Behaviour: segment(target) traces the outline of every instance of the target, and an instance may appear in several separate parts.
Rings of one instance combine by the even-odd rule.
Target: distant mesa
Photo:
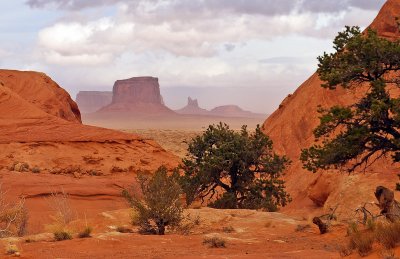
[[[188,102],[186,106],[176,111],[178,114],[193,115],[209,115],[210,112],[207,110],[199,107],[199,105],[197,99],[193,99],[190,97],[188,97]]]
[[[160,91],[160,87],[158,82],[158,78],[152,77],[133,77],[133,78],[122,80],[117,80],[113,87],[112,103],[98,110],[101,113],[128,113],[132,115],[139,114],[175,114],[172,110],[165,106]]]
[[[76,101],[77,103],[82,114],[83,113],[91,113],[95,112],[104,107],[108,105],[112,102],[113,94],[111,91],[81,91],[77,94]]]
[[[214,116],[227,117],[250,117],[248,118],[255,117],[265,117],[265,115],[263,114],[259,114],[248,111],[243,110],[243,109],[236,105],[225,105],[223,106],[219,106],[215,108],[210,111],[210,114]]]

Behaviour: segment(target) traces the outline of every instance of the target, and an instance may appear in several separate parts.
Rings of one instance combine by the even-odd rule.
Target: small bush
[[[42,170],[38,167],[33,167],[31,170],[32,173],[40,173],[41,171]]]
[[[356,222],[352,222],[348,225],[347,232],[347,236],[350,236],[354,234],[354,233],[358,233],[359,231],[358,226]]]
[[[169,176],[166,167],[162,166],[155,172],[153,176],[149,176],[141,172],[138,176],[138,180],[143,195],[143,199],[140,199],[127,190],[123,190],[123,195],[134,209],[138,212],[139,218],[139,224],[140,228],[139,233],[148,234],[158,233],[160,235],[164,235],[166,227],[178,227],[183,219],[183,209],[180,202],[180,195],[182,192],[178,182],[179,174],[176,172]]]
[[[373,233],[369,232],[356,232],[351,235],[350,240],[350,248],[353,249],[357,250],[360,256],[365,256],[369,254],[371,252],[374,241],[374,237]]]
[[[211,238],[206,238],[203,240],[203,244],[206,245],[211,248],[225,248],[226,246],[226,241],[224,239],[217,237],[209,237]]]
[[[231,226],[227,226],[223,227],[222,231],[226,233],[231,233],[235,232],[235,229]]]
[[[2,187],[0,183],[0,238],[12,236],[23,236],[26,231],[28,223],[28,213],[27,209],[25,205],[25,201],[23,198],[18,201],[10,202],[5,199],[5,191],[2,190]]]
[[[130,214],[131,224],[133,226],[138,226],[140,224],[140,220],[139,213],[134,209],[133,208]]]
[[[9,255],[15,255],[13,256],[19,255],[19,250],[17,246],[18,245],[12,244],[8,244],[6,247],[6,254]]]
[[[128,228],[124,226],[117,226],[116,229],[117,232],[124,233],[133,233],[132,229]]]
[[[60,231],[56,231],[53,233],[55,241],[71,240],[72,239],[72,235],[68,232],[64,230],[58,230]]]
[[[387,249],[391,249],[396,247],[396,246],[400,241],[400,222],[396,222],[394,223],[382,223],[377,225],[376,227],[375,234],[377,242],[381,244]]]
[[[70,203],[69,196],[63,189],[60,193],[53,192],[48,200],[48,203],[52,210],[56,213],[54,216],[54,221],[55,219],[57,225],[60,226],[64,226],[71,222],[71,221],[75,219],[75,214],[72,208]]]
[[[81,231],[78,235],[79,238],[87,238],[91,237],[92,229],[90,226],[86,226],[83,231]]]

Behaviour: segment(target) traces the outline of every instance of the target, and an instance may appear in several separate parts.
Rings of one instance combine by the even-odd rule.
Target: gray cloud
[[[133,12],[142,5],[152,6],[151,12],[161,13],[169,12],[173,10],[177,13],[208,13],[223,12],[243,14],[254,14],[270,16],[271,15],[284,15],[295,11],[300,12],[327,12],[329,13],[342,11],[354,7],[367,10],[376,10],[382,6],[385,0],[291,0],[124,0],[95,0],[27,0],[26,2],[30,7],[35,8],[55,7],[61,9],[67,9],[74,10],[115,4],[120,3],[127,4]]]
[[[300,11],[321,13],[320,12],[328,13],[337,12],[349,9],[349,8],[354,7],[361,9],[368,10],[376,10],[380,8],[386,0],[334,0],[336,1],[328,0],[303,0],[300,6]]]

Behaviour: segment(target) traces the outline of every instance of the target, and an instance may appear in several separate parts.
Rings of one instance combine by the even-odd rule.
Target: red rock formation
[[[390,161],[381,161],[373,167],[369,168],[366,174],[357,173],[350,176],[336,172],[329,172],[314,174],[303,169],[299,157],[302,148],[306,148],[314,143],[313,129],[319,124],[319,115],[317,111],[318,104],[326,108],[335,105],[349,105],[354,103],[365,93],[366,89],[360,88],[356,90],[345,90],[341,88],[334,90],[328,90],[321,87],[321,81],[316,73],[314,74],[296,90],[294,94],[287,97],[280,106],[265,122],[263,126],[265,133],[271,137],[274,142],[274,147],[279,153],[286,154],[293,162],[286,175],[287,187],[294,199],[287,210],[309,209],[314,206],[335,207],[338,203],[343,210],[351,210],[362,202],[373,200],[373,192],[377,185],[392,187],[397,180],[398,169],[392,166]],[[397,25],[395,17],[400,15],[400,0],[388,0],[371,26],[382,36],[392,38],[399,35],[394,31]],[[398,94],[399,90],[395,88],[392,94]]]
[[[205,109],[200,108],[198,103],[197,99],[191,99],[191,97],[188,97],[188,102],[186,106],[178,110],[175,111],[179,114],[200,115],[208,115],[209,113],[209,111]]]
[[[112,92],[104,91],[80,91],[77,95],[76,99],[79,109],[82,113],[90,113],[95,112],[100,109],[110,104],[112,100],[112,96],[113,96]]]
[[[151,115],[166,114],[174,114],[174,112],[164,105],[160,92],[160,86],[159,88],[158,78],[150,77],[134,77],[129,79],[116,81],[113,88],[113,98],[111,104],[101,109],[99,112],[104,113],[129,113],[129,115],[141,114],[145,115],[147,114]]]
[[[163,164],[170,168],[176,166],[178,162],[178,158],[167,152],[152,140],[142,138],[136,135],[117,131],[84,125],[80,124],[80,114],[76,104],[71,99],[67,93],[48,77],[41,73],[0,70],[0,169],[2,188],[9,190],[8,195],[16,197],[23,196],[27,198],[27,202],[31,215],[41,215],[44,202],[43,197],[54,191],[58,191],[62,188],[72,194],[71,198],[78,203],[82,213],[91,208],[97,211],[105,211],[111,208],[121,208],[124,204],[120,194],[123,187],[134,181],[135,173],[139,170],[154,170]],[[20,172],[21,167],[15,165],[26,163],[30,169],[36,167],[37,174],[30,171],[26,172]],[[40,218],[31,216],[31,222],[37,222]]]
[[[10,70],[1,70],[0,77],[0,86],[2,90],[2,97],[5,98],[6,92],[16,96],[16,98],[21,98],[28,104],[33,105],[32,109],[38,109],[50,115],[56,116],[68,121],[75,122],[81,122],[81,116],[77,104],[73,101],[68,93],[43,73],[29,72],[25,72]],[[14,107],[14,109],[9,109],[12,107],[3,107],[6,109],[1,112],[0,116],[7,116],[12,118],[15,112],[15,108],[20,109],[20,107]]]

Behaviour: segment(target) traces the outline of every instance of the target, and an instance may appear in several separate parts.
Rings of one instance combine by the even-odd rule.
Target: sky
[[[332,51],[332,39],[346,25],[357,25],[364,28],[370,24],[385,1],[379,0],[163,0],[0,0],[0,69],[31,70],[45,72],[70,93],[73,99],[80,90],[94,90],[111,91],[115,80],[138,76],[158,76],[165,103],[170,107],[176,109],[184,106],[188,96],[198,99],[200,106],[210,109],[218,105],[236,104],[247,110],[267,114],[273,112],[287,95],[291,93],[317,69],[317,56]]]

